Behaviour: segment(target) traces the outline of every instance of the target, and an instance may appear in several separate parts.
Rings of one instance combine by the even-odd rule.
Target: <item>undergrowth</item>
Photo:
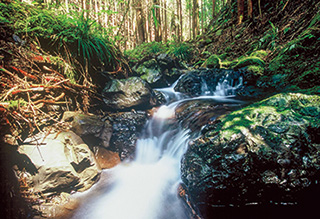
[[[189,43],[185,42],[180,42],[170,41],[166,43],[158,42],[153,41],[155,42],[144,43],[138,46],[132,50],[128,50],[124,52],[125,56],[130,60],[131,60],[135,61],[140,60],[147,56],[160,54],[162,53],[166,53],[174,57],[186,62],[191,62],[193,58],[195,53],[193,45]]]
[[[45,8],[40,4],[35,3],[31,5],[15,1],[8,3],[0,3],[0,21],[12,26],[16,33],[22,40],[27,40],[48,51],[63,58],[73,70],[68,72],[67,76],[74,78],[79,82],[82,76],[82,80],[85,79],[84,76],[88,77],[87,73],[90,71],[90,65],[102,66],[109,70],[113,71],[117,67],[120,55],[120,53],[114,45],[114,42],[109,38],[105,29],[97,22],[88,18],[82,13],[75,11],[71,11],[67,14],[54,8],[52,9]]]

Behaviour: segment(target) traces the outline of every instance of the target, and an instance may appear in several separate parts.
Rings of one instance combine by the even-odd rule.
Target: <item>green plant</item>
[[[191,60],[193,56],[193,50],[191,45],[185,42],[181,42],[177,43],[173,42],[169,44],[169,49],[168,53],[175,56],[176,57],[184,61],[188,61],[187,62],[191,61]]]

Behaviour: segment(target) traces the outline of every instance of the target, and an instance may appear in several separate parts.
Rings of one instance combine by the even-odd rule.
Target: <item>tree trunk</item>
[[[145,29],[144,27],[145,23],[145,19],[143,14],[142,5],[140,0],[137,0],[135,3],[137,15],[136,20],[137,18],[137,24],[138,38],[137,42],[139,45],[145,42]]]
[[[154,12],[156,21],[155,22],[155,40],[156,42],[160,42],[162,37],[161,36],[161,19],[159,6],[159,0],[154,0],[154,6],[158,6],[157,7],[154,7]]]
[[[164,6],[164,41],[167,42],[168,38],[168,32],[167,17],[167,2],[165,1],[163,2]]]
[[[216,1],[214,0],[212,0],[212,14],[213,18],[214,18],[216,14],[215,11],[216,5]]]
[[[182,5],[181,0],[179,0],[179,10],[180,24],[180,37],[179,35],[180,41],[183,41],[183,24],[182,9]]]
[[[193,38],[195,39],[199,33],[199,7],[198,0],[193,0],[193,5],[192,22],[193,34]]]
[[[242,22],[244,13],[244,0],[237,0],[237,13],[238,11],[237,16],[238,14],[237,18],[238,24],[239,26]]]
[[[252,0],[248,0],[247,3],[248,1],[248,18],[251,19],[253,18],[253,5]]]

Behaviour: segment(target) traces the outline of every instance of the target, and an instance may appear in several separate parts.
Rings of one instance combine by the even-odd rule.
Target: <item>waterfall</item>
[[[228,79],[228,75],[229,77],[228,73],[226,76],[222,78],[218,84],[215,89],[214,96],[235,96],[235,90],[242,86],[243,84],[243,78],[241,75],[237,81],[236,81],[233,79]]]
[[[172,87],[159,89],[166,98],[167,104],[160,107],[151,119],[147,123],[141,138],[137,141],[135,159],[130,162],[125,162],[119,165],[112,170],[112,182],[107,189],[79,209],[74,216],[75,219],[100,219],[104,218],[109,219],[182,219],[189,218],[177,193],[178,187],[181,181],[180,172],[180,161],[187,148],[190,137],[190,130],[179,127],[175,120],[175,109],[181,103],[187,101],[206,98],[209,99],[220,98],[228,94],[225,90],[235,89],[224,80],[216,89],[215,93],[210,92],[207,85],[203,89],[204,96],[189,98],[173,90],[176,83],[171,86]]]

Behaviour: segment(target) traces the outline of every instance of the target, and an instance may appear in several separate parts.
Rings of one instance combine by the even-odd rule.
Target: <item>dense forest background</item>
[[[14,175],[5,176],[7,170],[11,170],[16,161],[10,154],[16,155],[16,146],[23,143],[26,138],[41,132],[47,127],[51,127],[58,132],[64,128],[61,118],[65,111],[80,111],[97,115],[111,115],[110,112],[117,113],[118,109],[106,108],[102,93],[107,83],[132,77],[140,77],[153,95],[152,89],[160,86],[146,80],[150,77],[144,69],[149,69],[151,79],[171,76],[172,81],[164,81],[161,86],[168,86],[187,71],[210,69],[243,71],[245,78],[244,85],[248,88],[242,98],[251,100],[259,100],[277,93],[289,93],[320,94],[320,1],[314,0],[125,0],[1,0],[0,5],[0,144],[1,178],[6,177],[1,186],[3,197],[1,204],[12,215],[26,215],[27,209],[19,194],[27,191],[18,185]],[[162,71],[159,55],[166,61],[166,71]],[[146,105],[144,110],[149,110],[159,103]],[[316,117],[319,111],[311,111]]]

